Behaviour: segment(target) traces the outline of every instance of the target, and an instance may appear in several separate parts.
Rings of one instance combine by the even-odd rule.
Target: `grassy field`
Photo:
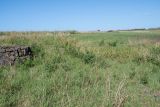
[[[31,46],[34,56],[34,60],[27,60],[24,64],[7,67],[0,67],[0,107],[160,107],[160,30],[149,30],[147,31],[130,31],[87,33],[69,33],[38,32],[10,32],[6,33],[2,32],[0,34],[0,46],[17,45],[24,45]]]

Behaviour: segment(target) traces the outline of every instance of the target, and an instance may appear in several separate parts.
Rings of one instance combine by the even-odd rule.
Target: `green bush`
[[[140,77],[140,83],[144,85],[147,85],[148,83],[148,75],[146,73],[144,74]]]
[[[93,52],[85,51],[87,52],[83,55],[83,59],[86,64],[93,64],[94,63],[96,58],[95,54],[91,53]]]

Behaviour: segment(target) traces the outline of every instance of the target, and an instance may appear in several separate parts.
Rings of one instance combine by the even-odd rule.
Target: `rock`
[[[0,48],[0,53],[4,53],[5,51],[6,50],[2,48],[1,50]]]
[[[17,62],[25,62],[23,61],[29,58],[32,58],[32,52],[30,47],[26,46],[0,46],[0,66],[13,65]]]

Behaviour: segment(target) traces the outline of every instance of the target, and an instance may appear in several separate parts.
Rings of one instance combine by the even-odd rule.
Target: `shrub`
[[[86,51],[87,52],[83,55],[83,59],[86,64],[90,64],[94,63],[96,58],[94,54],[92,52]]]
[[[149,75],[145,74],[141,76],[140,79],[140,83],[144,85],[148,84],[148,76]]]

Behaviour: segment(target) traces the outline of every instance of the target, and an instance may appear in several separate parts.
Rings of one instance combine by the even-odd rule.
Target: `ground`
[[[68,32],[64,33],[60,32],[7,32],[0,33],[0,45],[6,46],[11,45],[22,45],[31,46],[34,56],[33,60],[28,60],[23,64],[19,64],[9,67],[0,67],[0,106],[3,107],[13,106],[18,107],[24,106],[25,107],[50,107],[54,106],[59,107],[110,107],[160,107],[160,94],[159,96],[160,88],[160,30],[148,30],[146,31],[127,31],[105,32],[91,33],[93,32],[84,33],[74,32]]]

